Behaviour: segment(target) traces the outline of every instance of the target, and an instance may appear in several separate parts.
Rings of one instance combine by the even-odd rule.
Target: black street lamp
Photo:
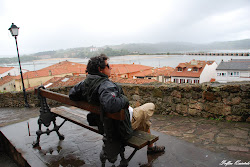
[[[21,79],[22,81],[23,91],[25,102],[25,107],[29,107],[29,105],[27,101],[27,97],[26,95],[24,83],[23,78],[21,66],[19,54],[17,40],[18,33],[19,27],[17,27],[13,22],[11,26],[8,30],[12,33],[10,34],[15,37],[17,51],[19,64],[20,70]]]

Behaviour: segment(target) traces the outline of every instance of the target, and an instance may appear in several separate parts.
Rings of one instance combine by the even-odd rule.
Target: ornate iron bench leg
[[[37,137],[36,142],[33,143],[33,147],[38,147],[39,145],[40,139],[41,133],[42,135],[41,125],[42,123],[40,119],[38,119],[39,130],[36,131],[36,133]]]
[[[126,159],[124,155],[125,149],[124,147],[124,151],[120,153],[121,158],[120,165],[118,166],[123,167],[127,167],[129,163],[129,162],[133,157],[137,151],[137,149],[134,149],[134,150],[129,157],[129,158]]]
[[[60,126],[58,126],[56,125],[56,121],[54,120],[53,119],[54,129],[56,132],[59,138],[59,140],[64,140],[65,136],[64,138],[64,135],[60,134],[59,130],[62,125],[67,121],[65,119]]]
[[[47,103],[46,98],[41,96],[40,93],[40,89],[46,89],[42,86],[38,88],[38,97],[40,100],[40,115],[38,120],[39,130],[36,131],[37,136],[37,140],[36,141],[33,145],[33,147],[35,147],[39,146],[40,138],[40,137],[42,134],[46,134],[49,135],[52,131],[56,131],[57,134],[60,140],[64,140],[64,135],[60,134],[59,131],[60,127],[64,124],[66,120],[65,120],[60,124],[62,125],[57,126],[56,123],[56,115],[50,111],[50,108]],[[52,130],[49,130],[48,126],[49,127],[52,121],[54,126]],[[47,127],[47,129],[46,131],[42,131],[41,126],[43,125]]]

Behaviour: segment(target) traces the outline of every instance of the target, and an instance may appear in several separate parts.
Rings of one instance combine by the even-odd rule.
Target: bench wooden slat
[[[151,144],[157,141],[159,138],[158,136],[155,136],[146,132],[137,130],[138,131],[134,131],[133,136],[137,136],[136,137],[144,139],[148,141],[148,144]]]
[[[147,144],[148,146],[148,141],[144,139],[136,137],[137,136],[133,136],[127,141],[127,145],[134,148],[138,149],[138,150],[146,146]]]
[[[69,99],[68,95],[61,94],[51,91],[44,89],[40,89],[40,95],[46,98],[48,98],[68,105],[77,107],[94,113],[99,114],[100,114],[100,107],[95,105],[93,105],[83,101],[73,101]],[[124,120],[125,118],[124,110],[119,111],[121,112],[113,113],[105,113],[105,117],[106,116],[113,119],[118,120]],[[35,92],[36,95],[38,93],[38,89],[36,87]]]
[[[56,114],[56,115],[61,117],[67,120],[83,127],[100,134],[97,127],[93,126],[89,126],[86,117],[88,113],[88,111],[84,111],[84,110],[72,107],[71,107],[59,106],[61,107],[56,107],[51,109],[51,112]],[[134,131],[133,136],[127,141],[127,145],[134,148],[139,149],[140,149],[149,144],[151,144],[158,140],[158,136],[155,136],[151,134],[141,131]]]
[[[75,113],[69,112],[69,111],[62,108],[56,107],[58,108],[53,108],[52,107],[51,112],[56,114],[56,115],[65,119],[78,125],[88,129],[97,133],[100,134],[98,128],[93,126],[89,126],[85,115],[73,114]]]

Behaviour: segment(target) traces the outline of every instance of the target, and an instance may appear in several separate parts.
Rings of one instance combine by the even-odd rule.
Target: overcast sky
[[[250,0],[0,0],[0,57],[16,56],[16,50],[15,41],[8,30],[12,22],[21,28],[19,30],[18,43],[20,55],[44,51],[73,48],[75,47],[100,46],[113,44],[132,43],[182,42],[205,43],[216,41],[220,41],[237,40],[250,38]]]

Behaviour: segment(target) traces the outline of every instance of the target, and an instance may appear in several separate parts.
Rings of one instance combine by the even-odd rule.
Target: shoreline
[[[64,60],[62,61],[67,60],[82,59],[86,59],[86,58],[49,58],[45,59],[33,60],[35,62],[43,61],[58,60]],[[159,56],[159,55],[155,55],[151,54],[153,55],[124,55],[125,57],[134,56]],[[110,58],[110,59],[114,57],[122,57],[124,56],[115,56],[111,57]],[[170,55],[166,55],[164,56],[168,56]],[[165,55],[160,55],[162,56],[163,56]],[[87,60],[88,59],[89,59],[88,57]]]
[[[32,61],[34,62],[38,61],[42,61],[55,60],[61,60],[65,61],[63,60],[74,59],[81,59],[79,58],[50,58],[46,59],[34,60]]]

